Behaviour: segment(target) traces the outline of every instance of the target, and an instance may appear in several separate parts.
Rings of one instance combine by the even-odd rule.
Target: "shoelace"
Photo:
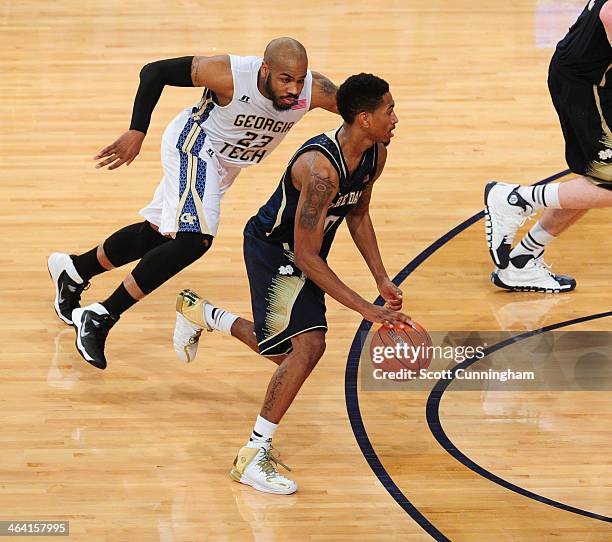
[[[77,300],[80,301],[81,299],[81,294],[85,291],[89,289],[91,285],[91,282],[86,282],[83,286],[83,287],[79,289],[78,293],[76,293]]]
[[[263,457],[259,460],[257,464],[261,470],[265,473],[267,477],[281,476],[276,469],[276,465],[282,465],[286,470],[291,471],[291,469],[279,459],[280,454],[271,445],[269,449],[264,449]],[[275,450],[278,453],[274,454]]]
[[[87,283],[73,285],[68,283],[67,290],[72,296],[76,297],[77,301],[80,301],[82,293],[89,288],[91,284],[90,282],[85,282]]]
[[[519,224],[519,228],[523,226],[527,221],[532,221],[534,216],[536,215],[536,212],[532,212],[532,213],[525,215],[521,220]]]
[[[533,213],[522,215],[524,216],[516,215],[506,216],[502,215],[499,219],[502,224],[507,227],[517,230],[525,224],[528,220],[532,220],[536,213],[532,212]]]
[[[97,315],[96,314],[97,318],[91,322],[97,329],[104,339],[109,334],[110,329],[117,320],[109,314],[103,314],[101,315]],[[96,320],[100,323],[96,327],[95,320]]]
[[[541,269],[548,273],[550,276],[554,276],[554,273],[551,271],[552,265],[544,261],[542,257],[541,257],[533,259],[533,264],[535,268]]]

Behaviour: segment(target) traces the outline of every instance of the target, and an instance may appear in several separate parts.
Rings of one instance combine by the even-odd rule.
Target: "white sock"
[[[253,431],[249,440],[246,445],[247,447],[260,448],[262,445],[267,447],[271,445],[272,438],[278,426],[278,424],[273,423],[258,415],[256,421]]]
[[[238,318],[238,316],[207,303],[205,304],[204,313],[205,322],[213,329],[231,335],[231,328],[233,324]]]
[[[515,267],[523,268],[528,261],[532,258],[537,258],[542,255],[546,246],[556,238],[545,230],[542,226],[539,220],[527,233],[521,241],[510,253],[510,259]]]
[[[523,186],[519,187],[518,192],[532,207],[535,210],[542,208],[547,208],[560,209],[561,207],[559,200],[559,183],[550,184],[533,186]]]

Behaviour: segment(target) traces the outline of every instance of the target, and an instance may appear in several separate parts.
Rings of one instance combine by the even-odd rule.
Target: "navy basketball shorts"
[[[244,256],[250,288],[254,328],[261,355],[272,356],[288,354],[293,350],[291,338],[302,333],[317,329],[327,330],[326,311],[323,291],[310,280],[295,266],[293,253],[289,249],[288,245],[284,246],[267,242],[256,235],[250,221],[244,230]]]
[[[557,65],[554,55],[549,68],[548,81],[549,91],[560,122],[565,142],[565,152],[567,164],[572,172],[584,176],[594,184],[612,190],[612,132],[610,127],[612,122],[612,89],[570,79]]]

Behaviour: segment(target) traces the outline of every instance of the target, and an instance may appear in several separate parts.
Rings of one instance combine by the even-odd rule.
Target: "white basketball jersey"
[[[211,91],[206,91],[201,101],[192,109],[192,118],[201,125],[207,137],[207,143],[214,151],[222,164],[243,168],[260,162],[276,148],[291,128],[310,109],[312,84],[312,73],[308,70],[302,91],[297,102],[292,108],[285,111],[276,110],[271,101],[261,94],[257,86],[258,73],[262,63],[262,58],[252,56],[244,57],[230,55],[234,87],[232,100],[227,106],[220,106],[213,101]]]

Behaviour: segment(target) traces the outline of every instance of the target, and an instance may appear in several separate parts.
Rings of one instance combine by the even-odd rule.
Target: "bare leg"
[[[584,177],[578,177],[559,185],[559,199],[562,209],[546,209],[540,220],[542,227],[550,234],[556,237],[580,219],[590,208],[600,208],[612,206],[612,191],[595,185]]]
[[[263,406],[260,412],[260,416],[273,423],[278,424],[289,407],[303,384],[325,351],[325,332],[321,330],[315,330],[298,335],[292,338],[293,350],[278,367],[269,384]]]
[[[551,235],[557,237],[577,221],[588,212],[588,209],[546,209],[540,219],[541,226]]]
[[[232,325],[231,330],[232,336],[236,338],[255,352],[259,354],[259,349],[254,331],[254,324],[250,321],[239,317]],[[279,356],[263,356],[279,365],[284,361],[287,356],[283,355]]]
[[[115,266],[111,263],[106,254],[103,247],[103,243],[97,247],[96,254],[97,259],[100,264],[104,269],[108,270],[112,270]]]
[[[584,177],[580,177],[561,183],[559,189],[559,201],[562,209],[585,209],[609,207],[612,206],[612,191],[605,188],[598,187]]]
[[[141,289],[136,282],[134,278],[131,273],[124,278],[123,285],[132,298],[138,301],[139,300],[143,299],[146,295]]]

